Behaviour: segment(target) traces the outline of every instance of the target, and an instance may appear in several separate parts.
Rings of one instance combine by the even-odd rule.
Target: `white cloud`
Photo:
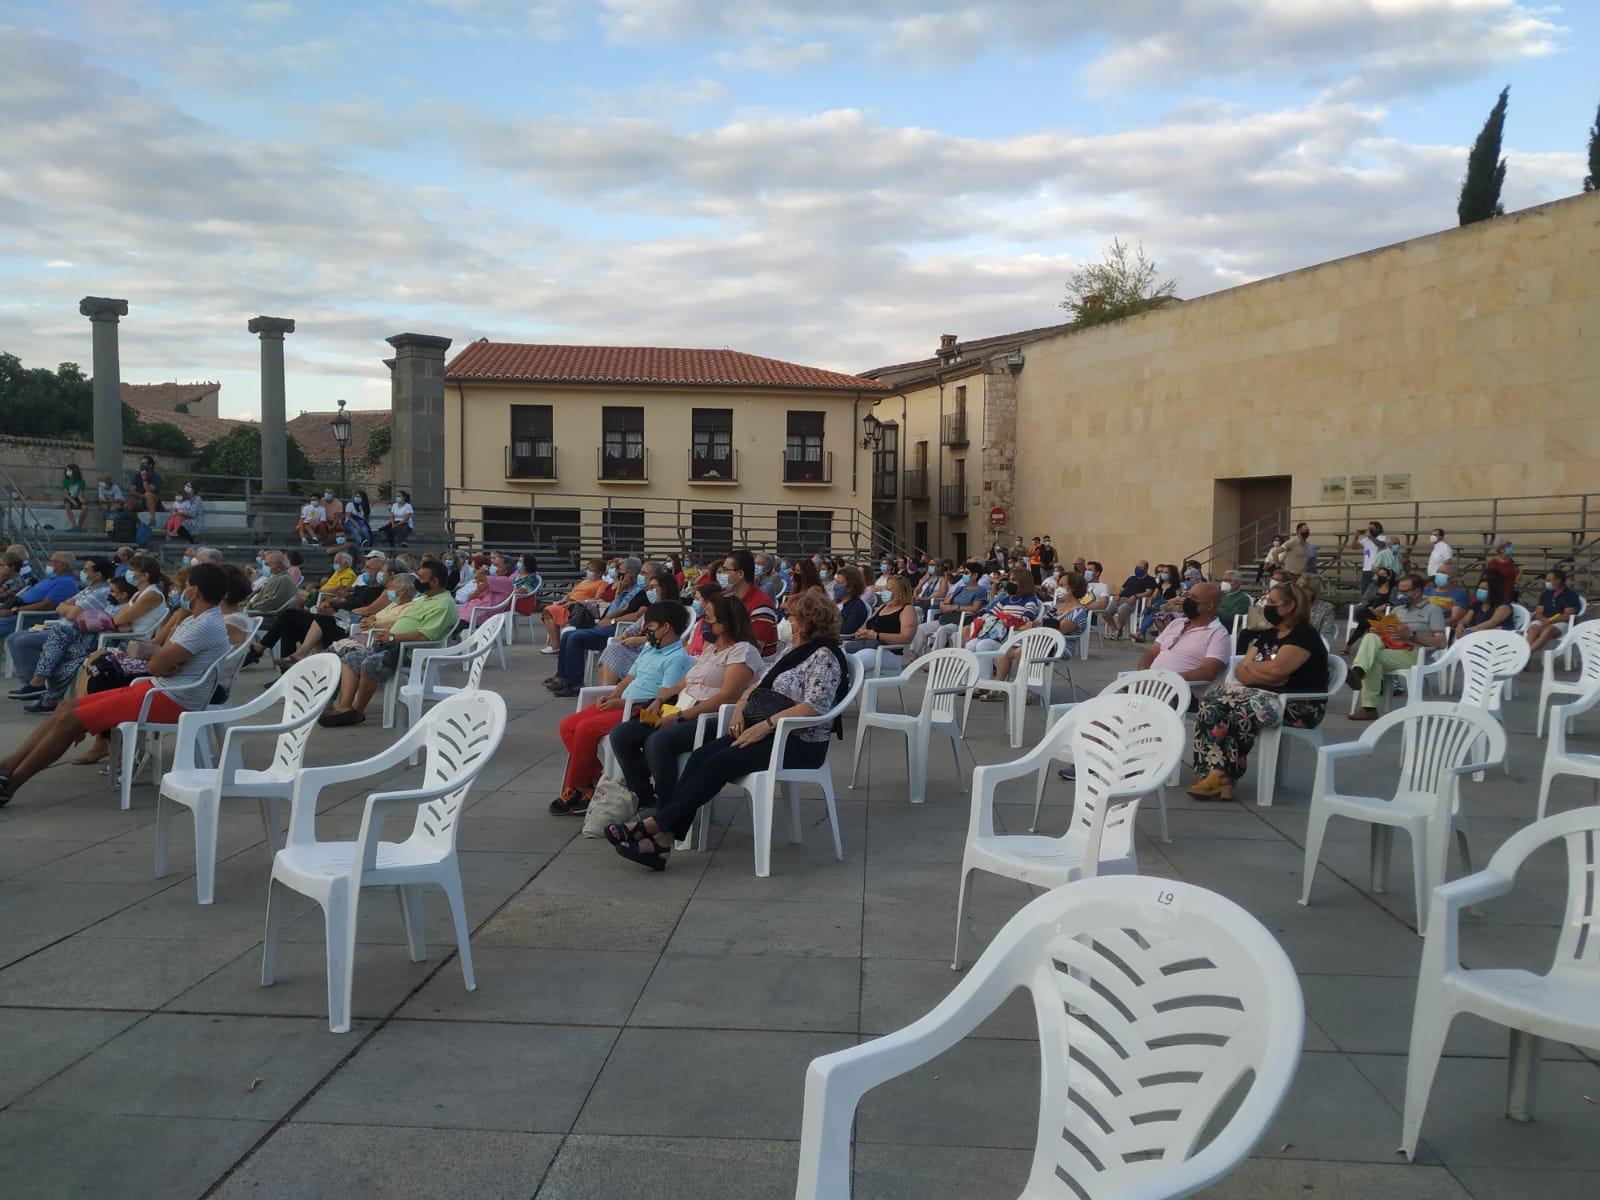
[[[836,48],[827,41],[796,41],[778,37],[764,37],[748,42],[738,50],[719,53],[716,57],[717,63],[726,69],[736,71],[767,72],[785,74],[826,63],[836,58]]]

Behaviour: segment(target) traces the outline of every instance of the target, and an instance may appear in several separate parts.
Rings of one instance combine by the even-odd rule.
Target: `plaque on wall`
[[[1343,503],[1346,499],[1346,477],[1340,476],[1336,477],[1322,477],[1321,484],[1321,499],[1323,503]]]
[[[1411,483],[1409,474],[1392,474],[1383,476],[1383,500],[1388,501],[1406,501],[1411,499]]]
[[[1359,476],[1351,475],[1349,479],[1349,498],[1351,502],[1374,501],[1378,500],[1378,478],[1374,475],[1363,475]]]

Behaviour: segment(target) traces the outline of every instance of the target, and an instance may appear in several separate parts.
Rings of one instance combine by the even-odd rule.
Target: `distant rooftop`
[[[467,345],[446,367],[446,379],[454,381],[660,385],[802,389],[806,390],[879,391],[883,386],[860,377],[730,350],[645,347],[549,345],[481,341]]]
[[[1075,327],[1072,322],[1063,323],[965,341],[961,341],[954,335],[944,335],[941,340],[941,347],[934,355],[921,359],[887,365],[862,372],[862,377],[877,380],[891,386],[930,376],[941,368],[970,365],[998,354],[1021,348],[1028,344],[1067,333]]]

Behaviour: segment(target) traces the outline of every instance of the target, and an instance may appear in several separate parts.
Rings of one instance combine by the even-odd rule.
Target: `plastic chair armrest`
[[[1331,759],[1337,759],[1350,758],[1369,755],[1375,752],[1375,744],[1361,741],[1355,741],[1322,746],[1319,750],[1319,755]]]
[[[413,791],[375,793],[367,796],[362,821],[356,840],[359,856],[360,868],[363,873],[375,869],[383,821],[389,813],[404,810],[414,811],[424,804],[451,794],[466,786],[461,780],[457,779],[436,787]]]
[[[612,693],[614,689],[611,685],[597,685],[580,688],[575,707],[575,711],[580,711]]]

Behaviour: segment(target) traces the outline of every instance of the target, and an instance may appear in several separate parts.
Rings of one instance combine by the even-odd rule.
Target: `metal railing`
[[[904,473],[904,497],[909,500],[926,500],[928,496],[928,467],[908,469]]]
[[[943,485],[939,488],[940,494],[940,510],[942,515],[949,517],[959,517],[967,515],[968,494],[965,482],[955,484]]]
[[[505,446],[505,477],[509,479],[524,479],[553,481],[557,480],[557,447],[550,445],[549,454],[516,454],[517,443]]]
[[[819,458],[803,457],[791,457],[788,451],[783,451],[782,455],[783,469],[783,482],[787,484],[831,484],[833,480],[833,453],[829,451],[823,452]]]
[[[597,479],[604,482],[648,482],[649,453],[647,448],[641,450],[638,455],[608,455],[602,447],[596,447]]]
[[[947,446],[960,446],[968,444],[968,414],[964,408],[944,415],[941,424],[941,444]]]
[[[699,454],[691,448],[688,452],[688,478],[690,482],[719,483],[738,482],[738,449],[729,449],[726,453]]]

